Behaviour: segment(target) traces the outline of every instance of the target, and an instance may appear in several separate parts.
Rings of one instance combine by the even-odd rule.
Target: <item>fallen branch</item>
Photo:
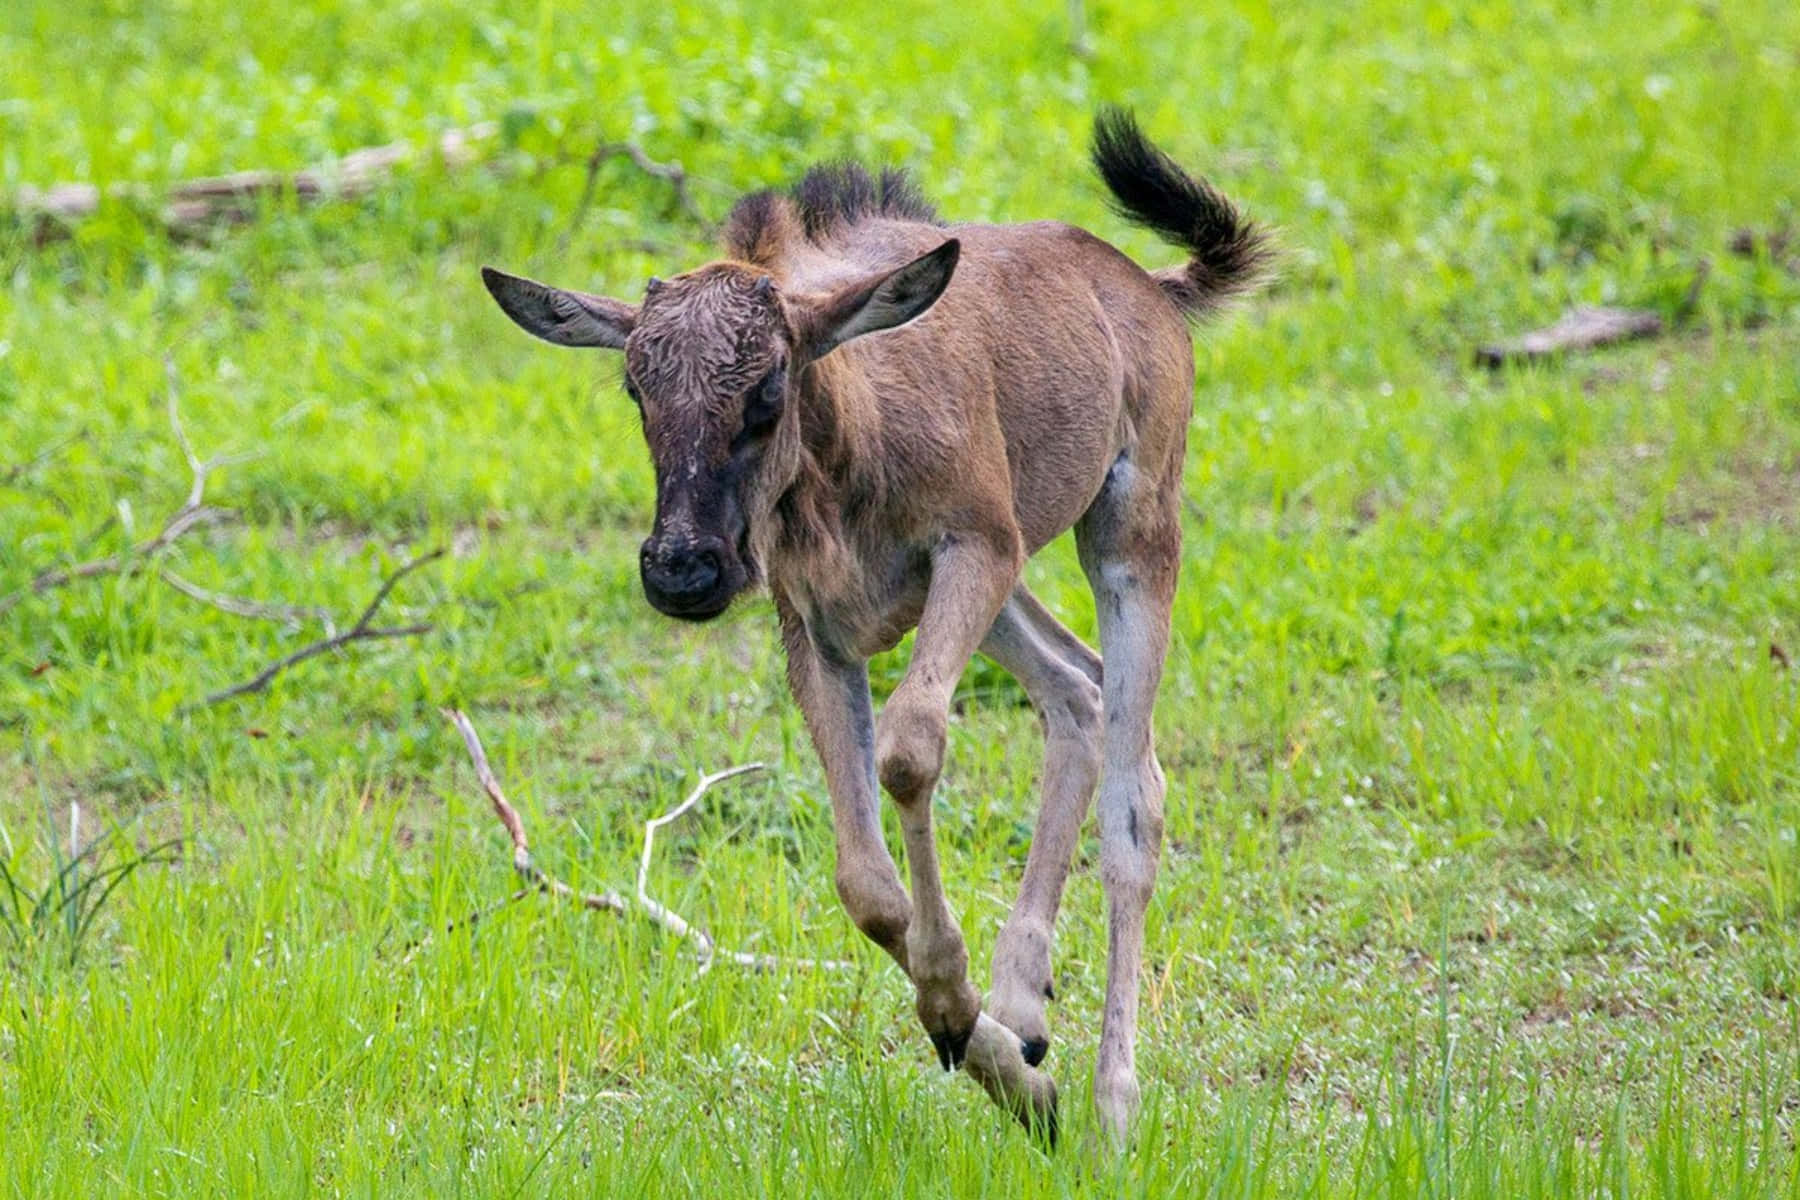
[[[1795,240],[1792,231],[1784,228],[1761,230],[1750,228],[1741,228],[1733,232],[1728,244],[1730,250],[1733,254],[1744,257],[1753,257],[1765,252],[1771,260],[1781,260]],[[1800,260],[1789,260],[1790,267]]]
[[[745,764],[703,775],[681,804],[646,823],[635,897],[629,898],[617,891],[581,892],[542,871],[533,861],[522,819],[509,802],[493,772],[478,735],[467,715],[459,709],[449,708],[441,710],[461,736],[480,783],[513,846],[513,868],[526,886],[500,902],[447,926],[446,932],[475,923],[533,892],[546,893],[575,902],[588,909],[625,915],[635,904],[650,920],[679,938],[693,942],[703,971],[720,959],[755,971],[785,968],[834,970],[847,969],[850,964],[836,960],[792,959],[721,948],[710,936],[648,894],[648,876],[656,830],[689,812],[717,783],[764,768],[762,763]]]
[[[570,222],[558,242],[565,248],[577,232],[593,202],[600,168],[608,161],[621,157],[627,158],[639,169],[655,178],[667,181],[671,186],[676,204],[690,219],[703,226],[708,223],[691,196],[684,167],[677,161],[662,163],[654,160],[637,144],[628,141],[603,143],[588,156],[583,188]]]
[[[507,800],[492,770],[479,737],[465,713],[457,709],[446,708],[440,711],[460,732],[481,786],[513,844],[513,864],[515,872],[533,889],[576,900],[585,907],[623,913],[629,910],[629,902],[616,892],[581,893],[541,871],[533,862],[522,820]],[[474,921],[473,917],[462,923]]]
[[[1477,364],[1496,368],[1510,361],[1534,361],[1569,351],[1585,350],[1636,339],[1657,336],[1664,332],[1665,325],[1660,315],[1650,310],[1606,307],[1576,307],[1554,325],[1530,332],[1508,341],[1486,345],[1476,349]]]
[[[202,461],[194,452],[180,420],[178,404],[178,384],[173,363],[164,360],[169,382],[168,417],[176,440],[191,471],[191,484],[185,501],[152,537],[115,554],[69,566],[48,569],[35,576],[26,586],[0,597],[0,617],[29,597],[81,580],[99,576],[132,573],[194,528],[228,517],[229,511],[204,504],[204,493],[211,471],[244,459],[242,455],[221,456]]]
[[[637,880],[636,899],[645,911],[677,936],[695,941],[703,971],[709,969],[716,956],[753,970],[767,970],[782,965],[782,960],[775,957],[719,948],[709,935],[693,927],[678,914],[649,896],[647,883],[656,830],[678,819],[693,808],[712,785],[741,774],[762,769],[761,762],[737,766],[702,776],[689,796],[679,805],[660,816],[646,822]],[[846,964],[831,963],[833,970]]]
[[[85,440],[88,436],[87,431],[81,430],[58,441],[41,451],[30,459],[15,465],[0,473],[0,486],[8,486],[39,468],[58,456],[71,447]]]
[[[210,706],[238,697],[263,691],[282,672],[307,660],[357,642],[414,637],[431,632],[436,626],[427,622],[395,627],[374,626],[373,619],[398,582],[416,569],[442,557],[446,551],[441,547],[403,563],[385,578],[373,598],[350,628],[318,640],[270,663],[249,680],[209,695],[200,702],[200,706]]]
[[[159,219],[176,231],[222,222],[240,222],[249,218],[261,197],[290,195],[302,203],[329,198],[352,198],[366,194],[401,165],[417,157],[420,148],[404,141],[354,150],[333,162],[294,172],[252,170],[179,182],[167,189]],[[22,188],[15,199],[14,209],[36,222],[35,236],[39,243],[66,236],[68,223],[93,215],[106,197],[150,203],[155,199],[150,190],[138,185],[117,185],[103,190],[92,184],[59,184],[46,189]],[[446,166],[463,166],[476,160],[476,144],[492,137],[498,126],[489,121],[466,129],[450,129],[436,139],[435,150]]]
[[[319,621],[328,636],[337,634],[333,613],[322,607],[263,603],[208,590],[164,568],[159,573],[160,578],[171,587],[194,600],[235,616],[283,623],[291,629],[296,628],[308,621]]]

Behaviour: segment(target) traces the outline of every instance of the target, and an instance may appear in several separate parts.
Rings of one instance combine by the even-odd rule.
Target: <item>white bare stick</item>
[[[719,947],[707,933],[694,927],[677,913],[658,902],[648,893],[648,877],[656,831],[689,812],[715,784],[736,776],[763,769],[764,763],[754,762],[703,775],[681,804],[646,823],[637,879],[637,902],[656,920],[677,935],[693,941],[704,971],[717,957],[754,970],[769,970],[785,965],[796,965],[810,969],[847,970],[850,964],[837,960],[789,960]]]
[[[660,816],[646,822],[636,886],[638,900],[679,936],[689,938],[697,943],[702,959],[710,959],[716,948],[707,934],[691,927],[685,920],[653,899],[648,892],[647,884],[656,830],[678,819],[693,808],[711,786],[731,777],[763,769],[761,761],[732,767],[716,773],[703,775],[696,786],[683,802]]]
[[[485,793],[513,845],[513,868],[531,889],[574,901],[586,908],[625,914],[634,903],[654,922],[683,940],[692,941],[703,971],[719,958],[752,970],[774,970],[784,968],[836,970],[848,968],[850,964],[836,960],[792,959],[720,948],[711,937],[648,895],[647,878],[656,829],[675,820],[694,807],[710,788],[724,780],[763,768],[761,763],[744,764],[703,776],[682,804],[647,823],[635,901],[615,891],[581,892],[544,872],[533,862],[522,818],[506,798],[488,760],[479,737],[467,715],[460,710],[446,707],[442,712],[460,734]],[[526,894],[523,890],[502,903],[451,925],[469,924]]]

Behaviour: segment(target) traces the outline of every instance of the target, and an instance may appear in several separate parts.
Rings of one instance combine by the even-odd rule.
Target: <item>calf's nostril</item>
[[[718,555],[708,551],[696,554],[689,559],[682,573],[686,582],[687,590],[696,592],[710,589],[717,581],[719,574]]]

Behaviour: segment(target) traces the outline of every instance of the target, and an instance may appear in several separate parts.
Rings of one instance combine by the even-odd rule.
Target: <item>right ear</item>
[[[934,305],[948,285],[959,259],[960,242],[952,237],[933,250],[896,269],[881,272],[850,282],[823,296],[804,296],[795,299],[795,322],[803,357],[808,360],[825,356],[836,347],[856,337],[902,325],[918,317]]]
[[[636,307],[619,300],[555,288],[483,266],[481,279],[502,310],[520,327],[543,340],[562,346],[622,349],[639,313]]]

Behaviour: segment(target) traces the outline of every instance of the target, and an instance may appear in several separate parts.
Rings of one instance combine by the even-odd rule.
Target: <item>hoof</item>
[[[969,1045],[974,1029],[972,1025],[968,1030],[955,1034],[948,1032],[931,1032],[930,1037],[942,1068],[947,1071],[952,1071],[960,1067],[966,1059]]]
[[[1045,1008],[1046,1002],[1054,999],[1048,936],[1043,930],[1027,925],[1010,924],[1003,929],[994,954],[992,985],[984,1002],[984,1010],[1018,1037],[1025,1063],[1034,1067],[1042,1063],[1048,1051],[1050,1035]]]
[[[1059,1132],[1057,1092],[1052,1078],[1025,1063],[1019,1039],[993,1019],[984,1015],[978,1019],[968,1056],[968,1071],[996,1103],[1014,1116],[1038,1142],[1048,1148],[1054,1146]]]

